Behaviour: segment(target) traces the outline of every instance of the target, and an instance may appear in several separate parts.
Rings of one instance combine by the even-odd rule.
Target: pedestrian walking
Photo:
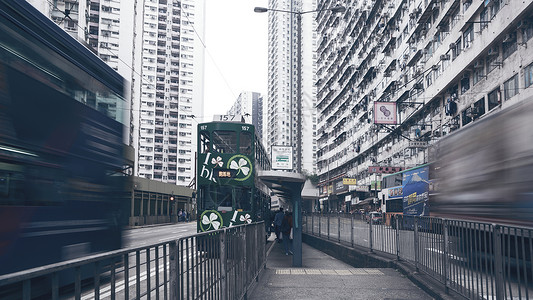
[[[281,242],[280,235],[282,222],[284,217],[283,207],[280,207],[279,211],[276,214],[274,218],[274,228],[277,242]]]
[[[290,237],[293,224],[292,223],[292,212],[286,212],[286,213],[282,221],[281,229],[283,242],[284,247],[286,256],[287,255],[291,255],[293,254],[292,249],[292,243]]]

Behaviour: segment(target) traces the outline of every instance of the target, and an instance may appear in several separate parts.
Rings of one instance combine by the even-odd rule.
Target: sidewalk
[[[399,272],[390,268],[355,268],[311,247],[306,244],[302,244],[303,268],[292,268],[292,255],[286,256],[281,243],[273,242],[271,237],[267,245],[268,253],[266,270],[262,272],[256,285],[248,294],[248,299],[267,299],[271,300],[280,299],[366,299],[433,299]]]

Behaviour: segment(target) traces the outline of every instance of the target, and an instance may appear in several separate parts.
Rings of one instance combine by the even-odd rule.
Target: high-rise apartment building
[[[256,133],[260,139],[262,139],[263,121],[263,97],[260,93],[248,91],[242,91],[239,95],[232,107],[228,110],[227,115],[241,116],[245,116],[245,121],[250,122],[255,126]]]
[[[203,84],[204,50],[200,40],[204,38],[205,0],[149,0],[141,1],[109,0],[105,1],[45,0],[30,0],[32,4],[55,21],[60,26],[86,44],[105,61],[130,82],[131,86],[128,94],[131,98],[130,123],[130,144],[135,150],[134,175],[160,181],[182,185],[190,184],[194,177],[196,123],[195,116],[203,115]]]
[[[203,37],[203,1],[183,0],[150,0],[143,2],[144,6],[136,12],[143,15],[136,18],[135,31],[134,74],[132,89],[132,122],[133,130],[132,143],[136,151],[136,163],[135,172],[138,176],[165,182],[186,185],[192,182],[194,177],[196,121],[193,117],[203,114],[203,98],[197,97],[195,89],[202,87],[198,80],[203,70],[197,68],[203,66],[203,47],[198,47],[198,35]]]
[[[292,13],[273,11],[269,11],[268,22],[269,31],[268,46],[268,93],[266,106],[264,139],[268,151],[274,145],[281,145],[292,146],[294,150],[293,160],[296,164],[300,161],[301,170],[310,173],[316,173],[316,115],[315,111],[316,97],[316,89],[314,85],[314,80],[316,65],[314,43],[315,39],[314,26],[315,13],[302,14],[302,40],[298,42],[297,31],[298,27],[296,14]],[[282,0],[270,0],[268,8],[294,12],[311,11],[316,9],[316,1]],[[301,53],[302,63],[301,122],[298,124],[297,81],[298,77],[297,52],[299,42],[301,42]],[[301,126],[301,145],[298,145],[298,126]],[[298,147],[301,147],[301,160],[297,159]],[[298,170],[298,166],[294,165],[294,170]]]
[[[483,1],[461,0],[426,1],[418,0],[344,1],[347,11],[339,16],[325,10],[319,13],[318,20],[319,39],[318,44],[318,171],[320,178],[320,194],[325,209],[339,209],[376,194],[369,193],[370,182],[380,180],[381,174],[371,173],[369,166],[409,168],[432,161],[433,147],[439,139],[477,120],[525,99],[533,94],[533,2],[494,0]],[[374,115],[396,117],[390,125],[374,124]],[[342,177],[356,178],[358,184],[349,187],[342,184]],[[319,8],[335,6],[336,1],[320,1]]]

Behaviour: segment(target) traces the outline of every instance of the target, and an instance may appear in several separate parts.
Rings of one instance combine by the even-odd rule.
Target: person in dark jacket
[[[274,228],[276,236],[276,240],[277,242],[281,242],[280,235],[280,230],[284,216],[283,208],[281,206],[280,209],[276,214],[274,218]]]
[[[291,232],[293,224],[292,216],[292,212],[287,212],[284,217],[282,221],[281,227],[282,237],[283,242],[286,255],[293,254],[292,249],[290,237]]]

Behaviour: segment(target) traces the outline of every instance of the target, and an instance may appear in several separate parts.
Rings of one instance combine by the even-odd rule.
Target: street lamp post
[[[301,132],[302,128],[301,122],[302,108],[301,81],[302,81],[301,62],[301,46],[302,42],[301,37],[301,15],[308,13],[317,12],[325,10],[330,10],[334,13],[344,12],[346,9],[342,6],[334,6],[336,7],[309,11],[296,11],[280,10],[261,7],[255,7],[253,12],[262,13],[271,11],[295,14],[297,17],[297,69],[297,94],[296,98],[297,104],[297,166],[297,170],[301,175],[302,155],[302,136]],[[293,196],[293,210],[294,214],[293,239],[293,250],[294,254],[293,259],[293,267],[302,267],[302,226],[301,189],[303,186],[297,187],[295,186],[290,189],[294,191],[299,190],[298,194]],[[293,73],[292,70],[293,63],[291,59],[291,77]]]
[[[297,97],[296,95],[297,108],[297,157],[296,161],[297,165],[297,172],[301,174],[302,158],[302,126],[301,122],[302,116],[302,106],[301,83],[302,79],[301,62],[301,47],[302,41],[301,37],[302,15],[307,13],[318,12],[326,10],[329,10],[333,13],[343,13],[346,9],[344,6],[338,5],[331,8],[324,8],[316,10],[306,11],[297,11],[281,10],[269,8],[261,7],[255,7],[253,12],[259,13],[263,13],[269,11],[280,12],[294,14],[297,16],[297,87]],[[293,65],[291,60],[291,70]],[[292,77],[292,71],[291,74]]]

